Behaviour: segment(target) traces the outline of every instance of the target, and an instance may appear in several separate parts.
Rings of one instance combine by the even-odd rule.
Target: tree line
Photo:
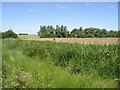
[[[20,33],[17,35],[28,35],[28,33]]]
[[[78,29],[76,28],[71,31],[72,32],[68,31],[67,26],[60,25],[62,26],[56,25],[55,29],[52,25],[47,25],[49,26],[42,25],[44,26],[40,26],[40,29],[37,33],[39,34],[37,35],[41,37],[39,38],[70,38],[74,37],[79,38],[92,38],[107,37],[119,37],[120,35],[120,30],[116,31],[112,30],[109,31],[105,29],[93,28],[92,27],[83,29],[82,27],[78,28]],[[11,29],[5,32],[0,32],[0,39],[2,35],[2,39],[7,38],[18,38],[18,36],[19,35],[29,35],[26,33],[20,33],[18,35]]]
[[[42,25],[44,26],[40,26],[40,29],[37,33],[39,34],[37,35],[41,37],[39,38],[57,38],[55,37],[60,38],[65,38],[72,37],[83,38],[87,38],[92,37],[92,38],[96,37],[94,38],[99,37],[119,37],[119,31],[109,30],[111,31],[105,30],[107,29],[92,28],[93,27],[83,29],[82,27],[78,28],[79,29],[76,28],[71,31],[72,32],[68,31],[67,26],[60,25],[62,26],[56,25],[55,29],[52,25],[45,26],[47,25]]]

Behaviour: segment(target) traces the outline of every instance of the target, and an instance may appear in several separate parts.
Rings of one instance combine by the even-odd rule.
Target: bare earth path
[[[49,41],[62,42],[76,43],[85,44],[103,44],[101,45],[106,44],[118,44],[119,42],[118,43],[119,39],[120,38],[22,38],[22,40],[30,40],[43,41]]]

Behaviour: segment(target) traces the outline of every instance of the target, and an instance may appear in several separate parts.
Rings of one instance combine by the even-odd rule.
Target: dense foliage
[[[63,38],[62,37],[64,38],[69,36],[69,31],[68,31],[66,26],[61,25],[61,26],[56,25],[56,28],[55,28],[51,25],[47,25],[49,26],[40,26],[40,32],[39,30],[38,34],[41,38],[48,37],[52,37],[50,38],[55,37]]]
[[[117,64],[119,60],[118,57],[118,45],[86,45],[66,43],[60,43],[44,41],[32,41],[12,40],[3,40],[3,70],[3,87],[10,88],[8,87],[15,88],[51,88],[102,88],[116,88],[117,86],[117,81],[114,79],[118,78],[117,73],[118,73],[117,68]]]
[[[2,32],[2,36],[3,40],[5,38],[18,38],[17,34],[12,31],[13,30],[9,30],[5,32]]]
[[[50,60],[53,63],[58,66],[61,65],[59,66],[69,67],[72,72],[76,72],[76,70],[80,71],[81,73],[84,72],[90,73],[90,74],[94,71],[98,73],[101,76],[105,78],[115,78],[116,76],[117,71],[116,71],[117,66],[116,66],[118,62],[118,45],[85,45],[65,43],[47,42],[27,41],[11,41],[11,43],[9,43],[9,46],[14,48],[17,48],[22,51],[23,54],[25,54],[30,57],[36,56],[40,56],[38,57],[46,60]]]
[[[62,26],[56,25],[56,28],[55,28],[51,25],[46,26],[44,25],[45,26],[40,26],[40,31],[39,29],[38,35],[42,38],[52,38],[56,37],[60,38],[73,37],[83,38],[94,37],[118,37],[119,35],[118,36],[118,31],[114,31],[114,30],[107,31],[106,29],[92,28],[93,27],[82,29],[82,27],[81,27],[78,29],[74,28],[76,29],[73,29],[70,33],[68,30],[66,26],[60,25]]]
[[[118,46],[116,45],[85,45],[73,44],[61,43],[43,42],[26,42],[26,45],[29,47],[24,47],[23,50],[24,50],[23,53],[31,57],[37,55],[41,57],[39,58],[49,59],[47,60],[52,60],[52,64],[53,63],[56,65],[64,66],[64,67],[68,66],[70,70],[71,71],[75,73],[79,73],[86,72],[91,74],[94,71],[98,73],[101,76],[105,78],[115,78],[117,73],[117,66],[116,66],[118,62],[118,51],[117,53]]]

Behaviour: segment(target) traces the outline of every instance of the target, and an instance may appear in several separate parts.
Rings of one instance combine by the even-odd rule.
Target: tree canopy
[[[101,37],[119,37],[118,31],[111,30],[109,31],[105,29],[93,28],[92,27],[83,29],[82,27],[78,28],[79,29],[75,28],[70,32],[68,31],[67,26],[60,25],[62,26],[56,25],[56,28],[55,28],[51,25],[46,26],[44,25],[42,26],[40,26],[40,30],[38,32],[38,36],[39,34],[40,38],[56,38],[54,37],[61,38],[73,37],[82,38],[92,38],[96,37],[94,38]]]
[[[17,34],[12,31],[12,29],[9,30],[5,32],[2,32],[2,39],[7,38],[18,38]]]
[[[42,38],[51,38],[55,37],[64,38],[68,37],[69,33],[69,31],[68,31],[66,26],[60,25],[62,26],[56,25],[56,28],[55,28],[51,25],[46,26],[44,25],[45,26],[40,26],[40,31],[39,29],[38,35]]]

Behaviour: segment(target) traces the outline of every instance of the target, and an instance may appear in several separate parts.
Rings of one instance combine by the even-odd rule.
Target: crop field
[[[114,88],[118,87],[118,69],[117,65],[119,61],[118,52],[118,44],[104,45],[88,44],[68,43],[57,42],[45,41],[23,40],[13,40],[5,39],[2,46],[3,48],[2,56],[3,60],[2,62],[3,74],[3,87],[6,88]]]
[[[74,43],[87,44],[103,44],[101,45],[108,44],[118,44],[119,42],[119,38],[22,38],[22,40],[30,40],[43,41],[50,41],[61,42]]]

